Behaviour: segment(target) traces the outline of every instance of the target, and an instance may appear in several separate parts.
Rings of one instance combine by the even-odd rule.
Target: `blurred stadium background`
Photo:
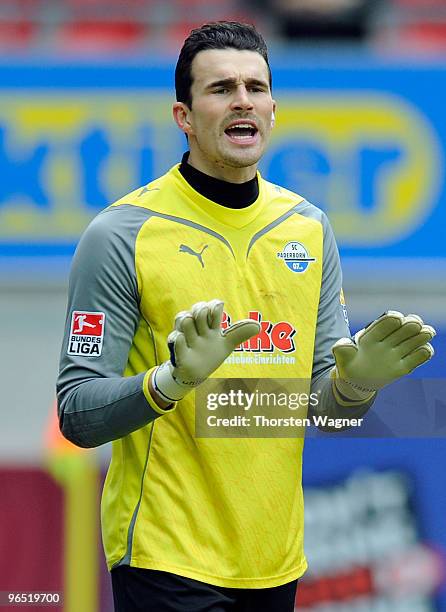
[[[98,529],[99,492],[109,448],[83,452],[59,439],[54,416],[54,387],[64,316],[69,262],[79,235],[95,213],[121,195],[159,175],[179,160],[185,143],[171,120],[174,62],[183,40],[191,28],[210,20],[235,19],[256,23],[269,42],[278,110],[273,140],[261,167],[264,176],[300,192],[328,213],[337,235],[343,261],[346,297],[353,331],[389,308],[418,313],[438,328],[435,359],[420,373],[424,378],[444,379],[446,360],[446,191],[445,186],[446,0],[0,0],[0,330],[1,362],[0,491],[0,591],[62,591],[66,601],[58,609],[70,612],[112,611],[108,576],[104,567]],[[413,612],[446,611],[444,564],[446,545],[446,440],[440,435],[420,438],[308,439],[305,452],[306,540],[310,569],[299,590],[298,609],[319,612]],[[433,417],[440,433],[445,423],[446,399],[436,398]]]

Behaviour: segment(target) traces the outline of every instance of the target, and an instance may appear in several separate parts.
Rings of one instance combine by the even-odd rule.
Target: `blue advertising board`
[[[296,191],[326,211],[332,223],[344,259],[369,258],[384,276],[391,259],[411,259],[401,267],[410,269],[424,261],[424,270],[446,269],[446,245],[442,238],[446,221],[444,164],[446,143],[446,129],[441,92],[446,85],[446,66],[387,66],[369,61],[353,65],[313,66],[277,62],[273,65],[274,95],[278,102],[277,118],[270,146],[259,168],[265,177]],[[186,147],[185,138],[172,121],[173,67],[56,65],[43,67],[21,65],[0,67],[0,263],[12,257],[70,257],[81,232],[98,211],[126,193],[160,175],[179,160]]]

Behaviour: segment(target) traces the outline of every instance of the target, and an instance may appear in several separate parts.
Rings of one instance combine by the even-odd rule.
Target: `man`
[[[265,42],[252,26],[225,21],[194,30],[183,45],[176,68],[177,101],[173,107],[174,120],[187,137],[190,152],[164,176],[129,194],[102,212],[87,229],[76,252],[70,283],[67,324],[58,387],[60,422],[64,435],[80,446],[97,446],[113,439],[113,454],[103,493],[102,520],[104,546],[111,573],[116,610],[211,612],[261,610],[293,611],[297,580],[307,568],[303,550],[303,506],[301,482],[302,438],[197,438],[194,433],[194,389],[211,375],[223,378],[299,378],[320,389],[319,413],[361,416],[371,406],[378,388],[408,372],[433,355],[428,341],[435,333],[417,317],[388,312],[351,340],[342,300],[339,259],[332,232],[324,214],[301,197],[262,179],[256,170],[274,124],[275,103],[271,91],[271,76]],[[94,327],[73,333],[80,314]],[[230,357],[234,349],[247,358],[238,363]]]

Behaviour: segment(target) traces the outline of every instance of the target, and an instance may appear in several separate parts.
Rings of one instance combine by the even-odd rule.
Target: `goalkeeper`
[[[333,417],[360,417],[370,408],[378,389],[413,370],[431,357],[434,330],[415,315],[389,311],[351,339],[342,299],[339,253],[327,217],[302,197],[263,179],[256,169],[274,127],[276,103],[272,97],[270,68],[265,43],[254,27],[229,21],[195,29],[184,43],[177,64],[174,121],[187,138],[189,149],[181,161],[164,175],[112,204],[94,219],[79,242],[70,277],[68,311],[58,382],[59,423],[65,436],[79,446],[92,447],[112,441],[112,458],[104,487],[101,509],[103,544],[112,579],[115,610],[154,612],[293,611],[297,580],[307,568],[303,548],[302,439],[240,438],[196,439],[194,389],[210,376],[225,378],[296,378],[322,390],[318,410]],[[238,363],[230,356],[235,349],[245,358]]]

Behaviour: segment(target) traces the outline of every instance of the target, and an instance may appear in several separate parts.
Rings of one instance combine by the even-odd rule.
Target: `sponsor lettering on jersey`
[[[279,321],[274,323],[267,320],[262,320],[262,314],[258,311],[254,310],[249,312],[248,318],[260,323],[261,329],[259,333],[251,338],[235,349],[235,352],[239,351],[248,352],[273,352],[276,350],[286,353],[294,352],[295,348],[294,337],[296,330],[292,324],[286,321]],[[229,313],[223,312],[221,328],[226,330],[231,324],[231,319]]]
[[[295,241],[289,241],[281,251],[277,253],[277,257],[283,260],[288,268],[293,272],[298,273],[302,273],[306,271],[310,263],[311,263],[317,260],[315,258],[310,256],[306,248],[302,243]]]
[[[73,311],[72,313],[69,340],[67,353],[70,355],[95,356],[100,356],[102,351],[104,332],[105,314],[101,312]]]

